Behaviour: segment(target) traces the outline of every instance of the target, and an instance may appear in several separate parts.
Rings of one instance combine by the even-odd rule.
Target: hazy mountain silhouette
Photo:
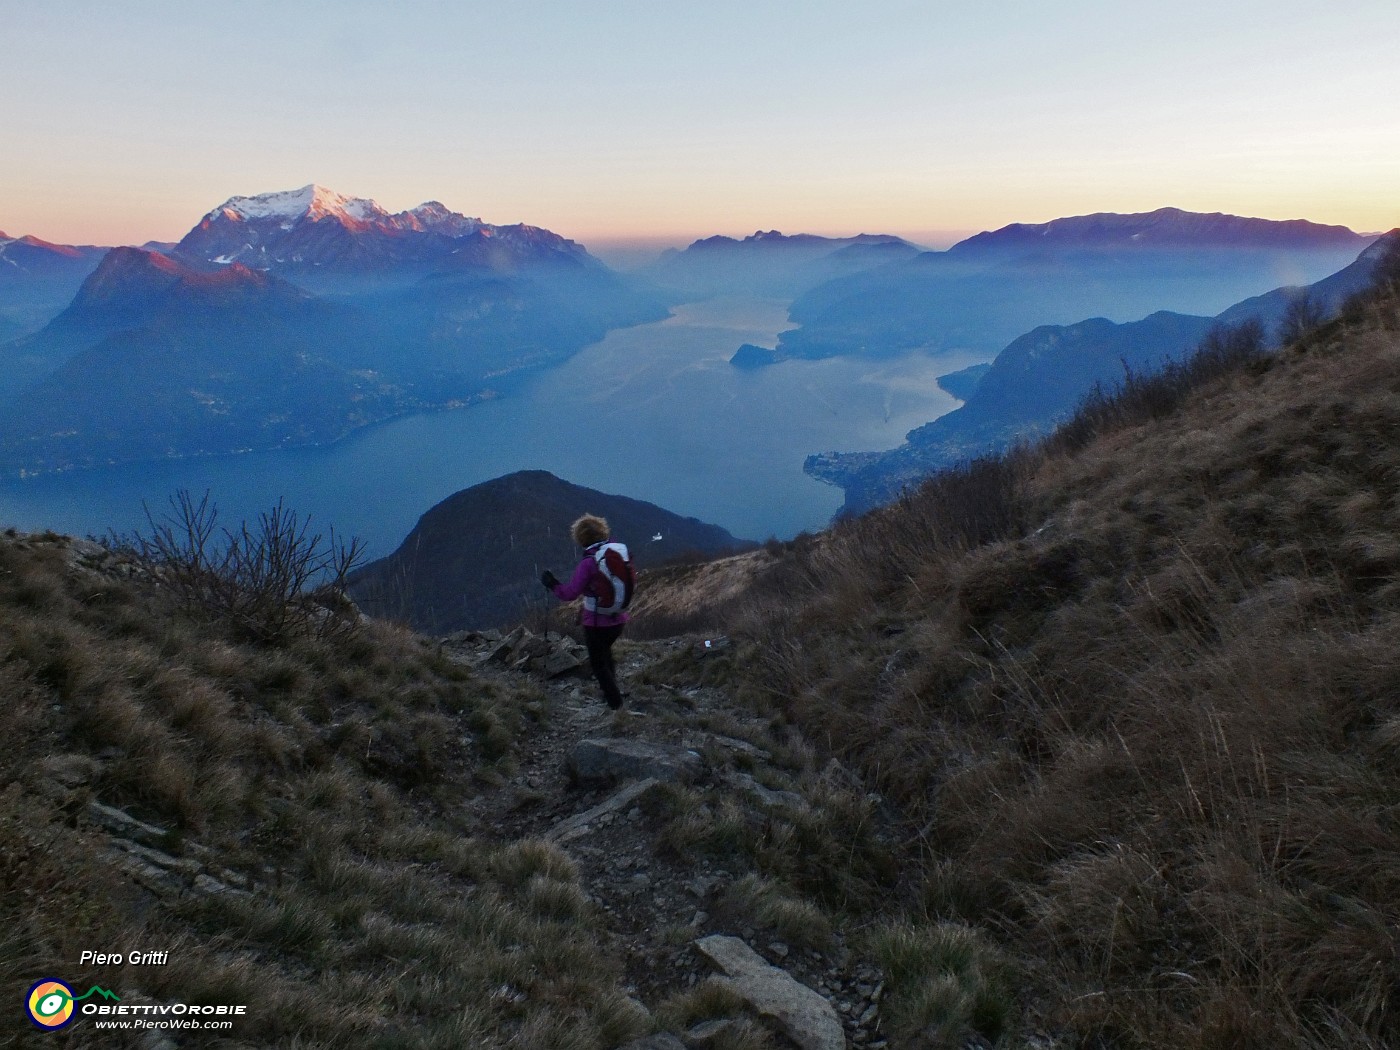
[[[69,302],[87,276],[96,268],[107,249],[88,245],[79,246],[56,244],[31,236],[12,238],[0,232],[0,341],[40,328]]]
[[[641,274],[677,298],[694,299],[733,294],[790,298],[833,278],[883,266],[917,255],[921,249],[895,236],[863,234],[846,238],[830,238],[813,235],[784,235],[776,231],[757,232],[741,240],[719,235],[695,241],[683,251],[670,250]]]
[[[943,467],[1005,447],[1014,439],[1042,434],[1064,419],[1097,383],[1110,388],[1123,380],[1125,368],[1141,374],[1188,355],[1214,327],[1257,320],[1268,337],[1277,333],[1291,305],[1305,295],[1319,318],[1335,314],[1345,300],[1370,285],[1377,262],[1400,238],[1393,232],[1365,249],[1349,266],[1307,287],[1285,287],[1239,302],[1213,317],[1159,311],[1139,321],[1120,324],[1096,317],[1069,325],[1043,325],[1012,341],[999,353],[958,409],[910,432],[904,445],[886,452],[825,454],[809,457],[805,467],[810,474],[840,486],[847,492],[843,512],[859,512],[894,498],[902,488]]]
[[[144,459],[227,452],[333,440],[356,426],[418,405],[401,382],[362,367],[373,346],[353,309],[323,301],[272,276],[235,265],[214,273],[198,272],[158,254],[125,247],[111,251],[68,309],[41,333],[12,347],[42,356],[43,377],[0,409],[0,459],[6,473],[51,471]]]
[[[1348,264],[1371,239],[1342,228],[1299,221],[1278,222],[1219,214],[1205,215],[1168,208],[1136,215],[1102,214],[1067,218],[1040,225],[1016,224],[963,241],[944,252],[927,252],[890,266],[830,281],[805,293],[791,306],[790,317],[801,326],[780,336],[778,357],[817,358],[843,354],[882,355],[916,349],[996,349],[1037,325],[1074,323],[1094,315],[1124,322],[1162,309],[1212,316],[1234,302],[1281,284],[1307,284]]]
[[[672,513],[650,503],[574,485],[542,470],[517,472],[455,493],[426,512],[396,552],[363,568],[351,578],[351,594],[370,614],[402,620],[430,634],[518,622],[531,607],[542,605],[546,597],[538,579],[545,567],[565,579],[581,555],[568,533],[571,522],[584,513],[599,514],[610,522],[614,538],[627,544],[638,570],[693,552],[713,554],[746,546],[724,529]]]
[[[659,295],[609,270],[579,246],[546,230],[521,225],[497,227],[453,213],[435,202],[392,216],[371,201],[346,198],[316,186],[297,191],[232,199],[208,214],[168,255],[131,248],[113,249],[79,287],[69,307],[40,331],[0,348],[0,473],[39,472],[133,460],[324,442],[406,410],[459,406],[504,392],[523,370],[560,362],[614,328],[667,316]]]

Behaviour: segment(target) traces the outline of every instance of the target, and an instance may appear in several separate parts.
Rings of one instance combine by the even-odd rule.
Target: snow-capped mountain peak
[[[524,226],[496,226],[453,212],[437,200],[392,215],[373,200],[348,197],[315,183],[293,190],[233,197],[205,215],[172,251],[177,257],[222,267],[237,261],[256,269],[319,275],[316,281],[334,272],[420,274],[469,267],[499,270],[567,257],[582,261],[587,254],[576,244],[549,232]]]
[[[443,234],[450,237],[463,237],[487,228],[480,218],[468,217],[452,211],[438,201],[429,201],[392,217],[395,223],[412,229]]]
[[[276,219],[293,221],[304,218],[315,220],[330,217],[342,217],[358,222],[387,218],[387,213],[373,200],[348,197],[316,184],[311,184],[295,190],[266,193],[248,197],[238,196],[231,198],[206,216],[210,220],[220,216],[228,219],[250,221]]]

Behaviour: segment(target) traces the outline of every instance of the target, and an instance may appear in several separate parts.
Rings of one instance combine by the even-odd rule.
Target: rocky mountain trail
[[[879,1011],[885,982],[875,965],[857,958],[841,932],[776,920],[756,904],[768,886],[747,850],[691,841],[687,830],[716,821],[735,837],[746,823],[762,841],[785,822],[810,816],[812,804],[803,788],[814,780],[850,779],[836,764],[814,773],[814,751],[729,694],[724,662],[736,659],[728,638],[683,637],[656,641],[621,641],[616,652],[626,704],[618,713],[605,708],[583,658],[574,669],[555,671],[578,646],[564,635],[511,631],[460,632],[440,640],[444,654],[489,681],[539,694],[535,721],[521,732],[513,774],[473,800],[473,816],[484,835],[507,841],[540,839],[567,854],[606,931],[604,941],[625,966],[626,991],[672,1029],[635,1046],[724,1047],[742,1042],[729,1025],[764,1024],[770,1044],[812,1050],[834,1046],[884,1048]],[[699,1017],[677,1026],[675,1000],[717,983],[742,1007],[734,1018]]]

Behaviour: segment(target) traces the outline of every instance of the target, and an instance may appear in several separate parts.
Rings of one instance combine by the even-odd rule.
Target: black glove
[[[545,570],[540,577],[542,585],[548,590],[552,590],[559,585],[559,581],[550,570]]]

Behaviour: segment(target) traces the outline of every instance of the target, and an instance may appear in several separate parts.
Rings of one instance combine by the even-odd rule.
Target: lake
[[[655,503],[671,511],[723,526],[736,536],[759,540],[822,528],[841,504],[842,492],[805,476],[801,464],[811,452],[886,449],[902,442],[907,431],[957,407],[958,402],[936,385],[936,377],[986,358],[972,353],[914,354],[883,361],[790,361],[756,371],[736,370],[727,360],[743,342],[770,346],[787,327],[785,300],[721,299],[678,307],[668,320],[615,331],[566,362],[521,381],[508,396],[463,409],[405,417],[359,431],[341,442],[322,447],[144,464],[0,483],[0,524],[32,531],[48,528],[81,536],[144,526],[143,501],[161,511],[175,490],[210,491],[228,525],[268,509],[281,497],[320,529],[363,538],[373,558],[392,552],[426,509],[456,491],[519,469],[545,469],[572,483]]]

